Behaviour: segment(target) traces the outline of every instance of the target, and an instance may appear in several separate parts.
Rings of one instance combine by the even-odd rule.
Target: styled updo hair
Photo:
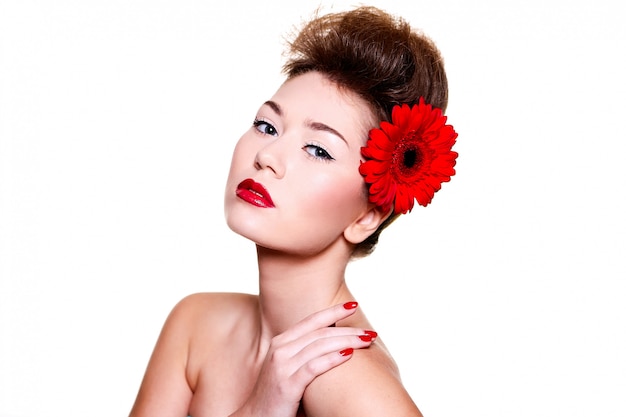
[[[303,26],[293,40],[289,41],[283,71],[288,79],[310,71],[320,72],[340,88],[344,88],[356,94],[370,104],[374,115],[380,121],[390,121],[393,105],[405,103],[411,106],[418,103],[420,97],[424,97],[426,102],[445,111],[448,99],[448,85],[442,57],[437,47],[427,36],[415,30],[403,19],[371,6],[363,6],[352,10],[321,15],[317,11],[314,17]],[[370,237],[356,246],[353,254],[354,258],[366,256],[374,250],[381,232],[398,217],[398,213],[393,213]]]

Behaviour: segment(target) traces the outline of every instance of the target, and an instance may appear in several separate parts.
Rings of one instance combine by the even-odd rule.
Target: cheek
[[[311,190],[316,190],[310,194],[311,200],[310,207],[319,212],[331,215],[339,220],[343,223],[352,221],[367,206],[367,202],[363,187],[363,181],[361,176],[350,173],[342,176],[323,176],[315,180],[310,183]]]

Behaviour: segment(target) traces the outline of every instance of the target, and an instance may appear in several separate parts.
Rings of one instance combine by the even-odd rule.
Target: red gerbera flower
[[[412,210],[416,199],[421,206],[427,206],[431,201],[435,192],[441,188],[442,182],[447,182],[455,172],[454,168],[458,154],[451,150],[458,136],[451,125],[445,124],[447,117],[442,114],[441,110],[425,103],[423,97],[410,108],[408,104],[396,105],[392,110],[392,123],[382,121],[379,129],[371,129],[366,147],[361,148],[362,154],[367,160],[359,166],[359,171],[369,185],[369,200],[386,212],[393,206],[394,212],[403,214]]]

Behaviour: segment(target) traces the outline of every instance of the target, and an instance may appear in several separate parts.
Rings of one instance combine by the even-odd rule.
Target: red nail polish
[[[372,337],[372,338],[376,338],[378,336],[377,332],[370,330],[365,330],[364,333]]]
[[[350,301],[352,302],[347,302],[342,306],[347,310],[348,310],[356,308],[358,305],[358,303],[354,301]]]
[[[354,349],[352,348],[347,348],[343,350],[338,353],[343,356],[348,356],[352,354]]]
[[[372,336],[370,335],[359,335],[359,337],[362,341],[369,342],[372,340]]]

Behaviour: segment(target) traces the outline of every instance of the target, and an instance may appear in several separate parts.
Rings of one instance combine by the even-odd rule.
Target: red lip
[[[237,187],[236,191],[236,195],[243,200],[258,207],[267,208],[271,208],[275,207],[268,191],[260,184],[249,178],[240,183]]]

